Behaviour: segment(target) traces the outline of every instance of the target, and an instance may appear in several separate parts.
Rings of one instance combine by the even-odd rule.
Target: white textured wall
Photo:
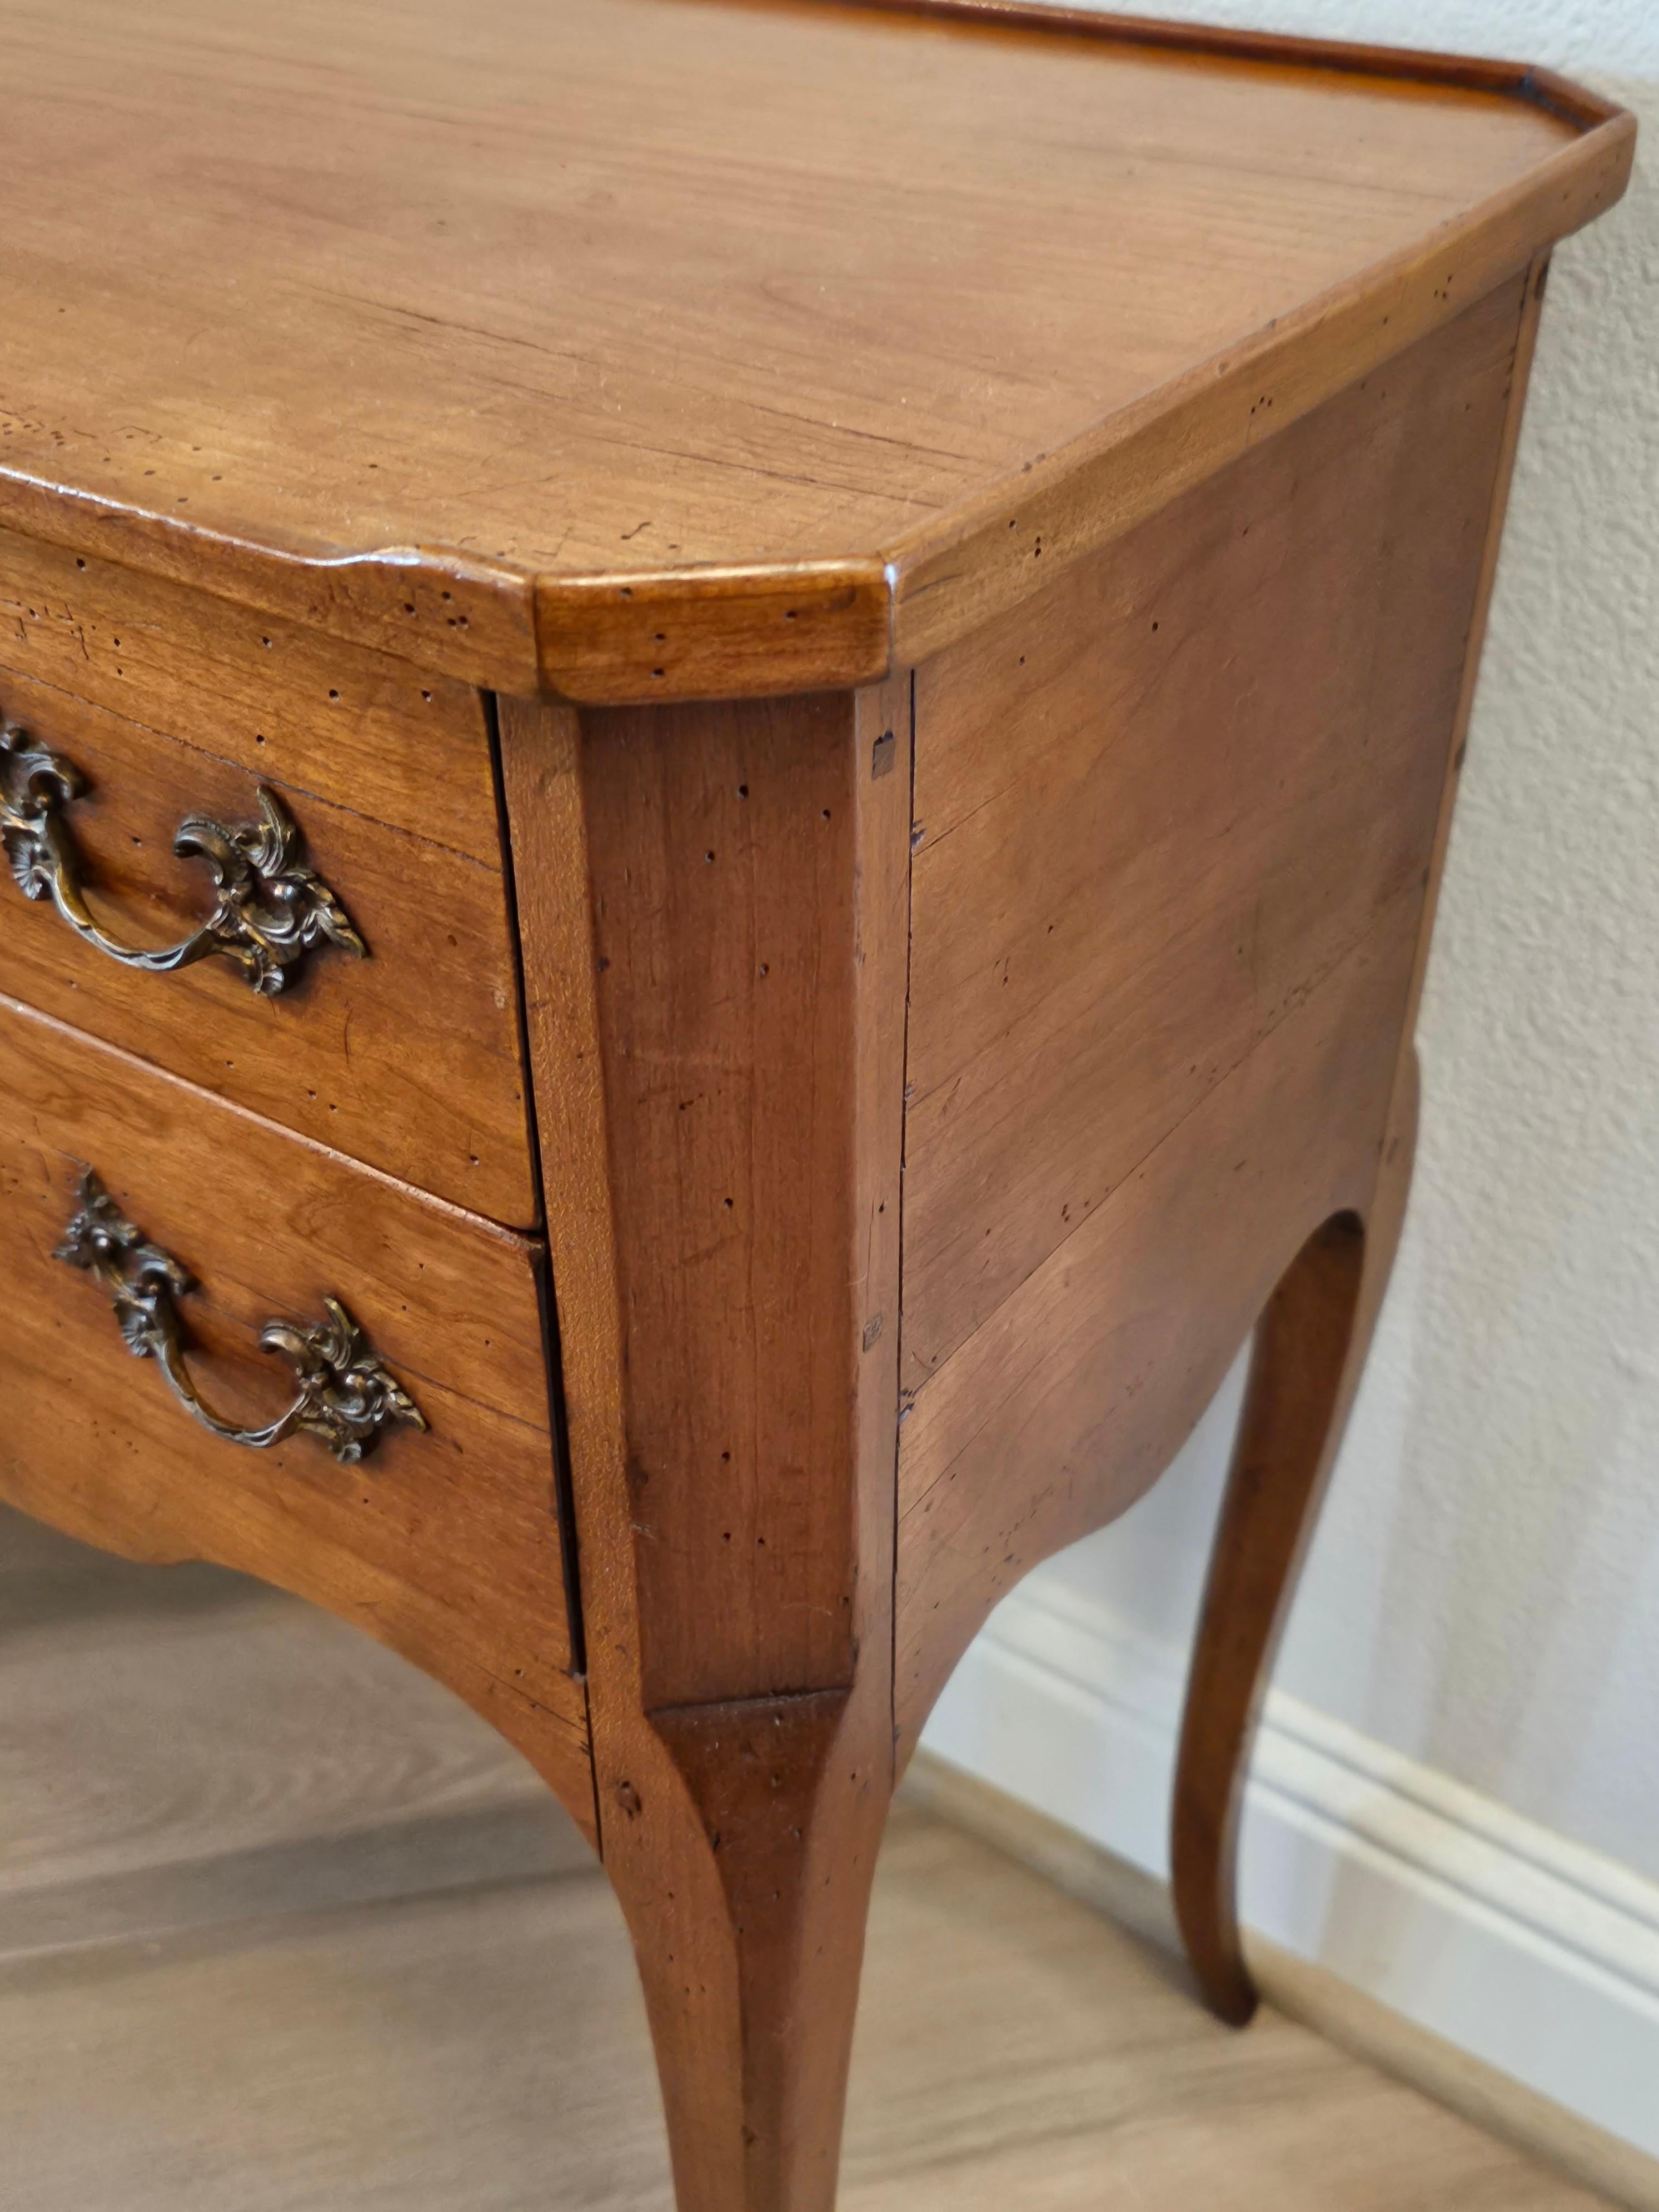
[[[1648,140],[1624,206],[1557,254],[1420,1030],[1426,1103],[1413,1202],[1394,1287],[1276,1680],[1300,1700],[1653,1879],[1659,1869],[1659,0],[1164,0],[1164,13],[1231,23],[1514,55],[1581,75],[1639,111]],[[1188,1634],[1220,1482],[1226,1420],[1215,1419],[1162,1486],[1116,1527],[1047,1567],[1027,1590],[1086,1597],[1160,1638]]]

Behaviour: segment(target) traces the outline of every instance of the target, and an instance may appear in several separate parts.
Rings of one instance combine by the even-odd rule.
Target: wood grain
[[[1019,0],[840,0],[840,4],[866,6],[881,12],[981,27],[999,27],[1026,35],[1046,34],[1198,57],[1325,70],[1336,74],[1497,93],[1535,104],[1587,128],[1607,118],[1608,102],[1550,70],[1522,62],[1388,44],[1331,40],[1243,27]]]
[[[1364,1213],[1328,1221],[1292,1262],[1258,1322],[1250,1377],[1199,1620],[1177,1763],[1171,1844],[1173,1894],[1189,1955],[1211,2008],[1236,2025],[1252,2016],[1257,1998],[1239,1929],[1237,1862],[1244,1789],[1255,1719],[1369,1348],[1401,1233],[1419,1128],[1419,1084],[1413,1033],[1543,295],[1546,267],[1540,263],[1528,276],[1480,558],[1458,700],[1444,762],[1441,800],[1376,1188]]]
[[[853,1675],[856,1384],[864,1332],[896,1308],[892,1284],[867,1308],[860,1288],[868,1225],[854,1202],[859,1066],[859,787],[872,772],[851,697],[826,694],[775,706],[646,710],[589,717],[582,735],[598,996],[624,1320],[629,1455],[647,1706],[666,1706],[847,1686]],[[896,1212],[897,1082],[890,1089],[890,1197]]]
[[[1483,2063],[1339,1977],[1254,1936],[1247,1943],[1250,1966],[1267,2004],[1396,2080],[1405,2082],[1553,2172],[1629,2212],[1659,2212],[1659,2160],[1600,2128],[1506,2073]]]
[[[368,0],[226,19],[218,0],[163,0],[138,20],[111,0],[7,0],[4,131],[9,152],[0,520],[495,688],[610,702],[857,684],[942,647],[1254,440],[1382,362],[1618,197],[1634,126],[1606,104],[1521,72],[1207,36],[1152,43],[1064,15],[565,0],[532,11],[410,0],[393,41]]]
[[[1266,1655],[1316,1517],[1317,1498],[1340,1439],[1346,1401],[1369,1346],[1369,1332],[1357,1332],[1362,1279],[1370,1260],[1385,1281],[1394,1257],[1411,1162],[1414,1127],[1396,1139],[1400,1202],[1387,1208],[1389,1233],[1377,1240],[1355,1212],[1334,1215],[1313,1233],[1273,1290],[1256,1323],[1249,1382],[1200,1618],[1179,1758],[1173,1820],[1172,1888],[1187,1951],[1211,2009],[1232,2027],[1248,2024],[1260,2001],[1243,1959],[1237,1913],[1237,1854],[1246,1750],[1267,1685]]]
[[[104,1547],[156,1561],[200,1557],[240,1567],[326,1605],[445,1680],[530,1757],[579,1817],[592,1818],[582,1688],[572,1678],[538,1297],[538,1249],[228,1107],[16,1005],[0,1000],[0,1265],[12,1290],[0,1433],[0,1489],[12,1503]],[[430,1434],[393,1431],[363,1468],[346,1471],[304,1437],[264,1454],[237,1449],[191,1424],[150,1366],[131,1360],[100,1289],[50,1256],[73,1210],[73,1179],[79,1162],[95,1164],[117,1203],[202,1284],[185,1301],[193,1370],[205,1395],[236,1419],[269,1419],[287,1398],[286,1376],[255,1343],[266,1318],[316,1319],[325,1291],[340,1297],[428,1418]]]
[[[1659,2212],[1659,2162],[1439,2038],[1357,1987],[1246,1930],[1249,1966],[1272,2012],[1306,2025],[1330,2042],[1539,2161],[1561,2178],[1637,2212]],[[1166,1952],[1182,1948],[1168,1887],[1138,1867],[923,1749],[912,1763],[900,1793],[900,1805],[921,1808],[1035,1872],[1066,1893]]]
[[[599,1845],[635,1942],[681,2212],[831,2212],[867,1904],[896,1771],[947,1671],[1004,1588],[1155,1481],[1274,1288],[1200,1649],[1177,1821],[1182,1914],[1212,2001],[1240,2017],[1251,1999],[1232,1913],[1230,1836],[1252,1705],[1384,1277],[1409,1159],[1411,1026],[1545,250],[1624,189],[1634,126],[1606,102],[1523,70],[939,1],[869,7],[760,0],[483,0],[473,9],[295,0],[278,15],[237,0],[0,0],[9,210],[0,234],[0,707],[79,761],[96,896],[160,936],[197,911],[167,846],[183,811],[245,815],[258,778],[282,790],[375,957],[321,961],[274,1007],[215,968],[159,981],[102,967],[42,909],[1,901],[0,1271],[16,1302],[0,1370],[0,1492],[132,1558],[232,1563],[321,1602],[447,1682],[527,1756]],[[248,1419],[277,1399],[257,1328],[341,1295],[431,1421],[348,1474],[305,1443],[259,1457],[204,1436],[123,1349],[99,1288],[51,1259],[79,1161],[204,1285],[185,1304],[208,1394]],[[1010,2070],[996,2042],[943,2082],[944,2133],[852,2193],[908,2209],[931,2160],[957,2204],[1053,2202],[1099,2183],[1075,2118],[1033,2196],[1027,2149],[1109,2073]],[[1135,2198],[1212,2194],[1188,2144],[1141,2124],[1114,2179]],[[1338,2196],[1381,2204],[1348,2112],[1330,2134]],[[1286,2108],[1273,2202],[1293,2205],[1309,2139]],[[416,2008],[450,2034],[441,1944]],[[600,2009],[577,2069],[626,2041]],[[75,1977],[42,1948],[9,1984]],[[130,2110],[159,2098],[145,2046]]]
[[[588,716],[505,704],[501,750],[524,936],[529,1027],[562,1346],[605,1862],[633,1929],[663,2081],[682,2212],[829,2212],[874,1846],[892,1784],[890,1604],[909,783],[908,686],[864,695]]]
[[[1364,939],[1431,864],[1515,368],[1524,277],[1053,586],[1039,599],[918,672],[914,936],[906,1181],[905,1387],[917,1391],[1141,1159]]]
[[[1334,1212],[1369,1206],[1389,1103],[1420,912],[1419,887],[1407,890],[1358,947],[1204,1098],[1009,1298],[916,1398],[901,1431],[897,1698],[902,1741],[910,1747],[949,1673],[997,1599],[1044,1557],[1124,1511],[1162,1473],[1213,1395],[1273,1287],[1309,1234]]]
[[[1463,307],[1518,279],[1550,239],[1531,185],[1510,189],[1474,218],[1427,234],[1418,246],[1338,284],[1301,313],[1277,319],[1258,336],[1200,363],[956,512],[946,526],[921,529],[889,549],[889,572],[895,580],[894,637],[896,658],[914,663],[954,643],[1032,593],[1055,569],[1104,545],[1338,393],[1383,371],[1399,349],[1419,343]],[[1598,127],[1588,167],[1578,149],[1554,158],[1553,190],[1572,167],[1589,222],[1624,191],[1634,143],[1630,119]]]
[[[107,560],[0,530],[0,671],[178,740],[198,752],[234,763],[299,795],[339,805],[500,872],[499,839],[483,702],[469,684],[416,672],[404,658],[349,646],[318,628],[253,613]]]
[[[278,999],[261,999],[228,963],[212,959],[172,975],[126,970],[76,939],[46,902],[32,904],[0,880],[0,973],[9,991],[259,1113],[479,1212],[519,1225],[536,1218],[518,1039],[516,971],[501,873],[489,739],[481,698],[461,685],[125,571],[0,532],[0,713],[73,761],[91,787],[68,814],[94,908],[122,940],[155,946],[179,941],[212,908],[207,869],[174,857],[173,835],[185,815],[204,810],[232,824],[258,819],[257,787],[269,782],[301,827],[307,858],[342,901],[371,950],[364,962],[325,947],[307,956]]]
[[[395,2201],[405,2212],[517,2212],[554,2197],[600,2212],[667,2212],[672,2200],[659,2112],[641,2087],[649,2049],[623,1932],[598,1875],[274,1922],[0,1969],[0,2118],[17,2212],[289,2212],[300,2203],[361,2212]],[[1273,2013],[1247,2038],[1228,2037],[1198,2010],[1161,1956],[982,1844],[913,1812],[896,1817],[877,1881],[871,1968],[854,2070],[842,2212],[1097,2212],[1112,2191],[1140,2212],[1182,2212],[1206,2201],[1249,2212],[1591,2212],[1601,2202],[1411,2090]],[[86,2123],[88,2082],[98,2088],[98,2125]]]
[[[5,1771],[4,1823],[0,1828],[0,1956],[7,1959],[503,1879],[540,1878],[592,1863],[591,1854],[530,1766],[450,1692],[354,1628],[296,1599],[216,1568],[137,1566],[55,1538],[47,1554],[33,1522],[0,1508],[0,1755]]]

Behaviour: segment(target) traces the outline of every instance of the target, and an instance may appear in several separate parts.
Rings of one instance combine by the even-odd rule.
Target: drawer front
[[[9,1502],[93,1542],[143,1559],[210,1558],[300,1592],[359,1623],[450,1683],[547,1768],[549,1716],[568,1715],[569,1757],[585,1758],[580,1686],[574,1683],[539,1297],[540,1246],[408,1189],[161,1074],[128,1055],[0,997],[0,1276],[8,1288],[0,1377],[0,1491]],[[173,1393],[159,1351],[135,1358],[124,1340],[116,1290],[154,1284],[139,1251],[89,1254],[84,1222],[75,1266],[60,1254],[85,1201],[86,1168],[95,1170],[113,1212],[187,1272],[191,1286],[169,1289],[149,1323],[125,1307],[128,1334],[176,1318],[185,1385],[224,1426],[258,1431],[278,1420],[302,1395],[290,1352],[258,1345],[268,1323],[282,1324],[288,1346],[328,1319],[331,1297],[362,1334],[343,1397],[313,1393],[310,1421],[267,1449],[252,1449],[204,1427]],[[352,1437],[363,1434],[367,1355],[384,1362],[382,1424],[358,1463],[336,1457],[343,1403]],[[313,1380],[331,1349],[308,1339]]]
[[[519,1040],[515,974],[484,702],[469,688],[122,570],[0,532],[0,720],[15,732],[0,758],[12,868],[0,880],[0,988],[226,1097],[492,1219],[527,1226],[536,1218]],[[43,878],[54,869],[81,879],[86,912],[108,939],[142,951],[204,943],[203,924],[222,911],[212,943],[233,946],[161,973],[124,964],[68,925]],[[192,815],[229,832],[264,828],[264,846],[238,839],[222,902],[210,831],[180,857],[174,836]],[[76,793],[27,768],[40,747],[68,763]],[[285,851],[275,851],[261,788],[295,830]],[[11,878],[34,863],[33,900]],[[41,854],[43,835],[58,839],[63,860]]]

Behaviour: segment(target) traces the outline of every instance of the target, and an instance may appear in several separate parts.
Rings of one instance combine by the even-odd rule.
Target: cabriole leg
[[[653,1732],[665,1755],[644,1783],[621,1782],[605,1807],[606,1865],[630,1923],[647,2003],[665,2103],[679,2212],[833,2212],[848,2071],[872,1878],[890,1790],[890,1765],[860,1727],[848,1692],[830,1692],[686,1708],[654,1717]]]
[[[1241,1949],[1236,1893],[1238,1827],[1253,1730],[1280,1632],[1365,1356],[1397,1248],[1416,1137],[1417,1080],[1414,1054],[1407,1056],[1373,1200],[1364,1221],[1348,1212],[1328,1219],[1304,1246],[1272,1297],[1258,1324],[1243,1413],[1218,1528],[1192,1664],[1176,1771],[1172,1840],[1173,1896],[1184,1942],[1206,2003],[1224,2021],[1242,2026],[1253,2016],[1258,1996]]]

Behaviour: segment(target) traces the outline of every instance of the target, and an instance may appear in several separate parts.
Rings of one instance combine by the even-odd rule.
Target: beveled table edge
[[[542,572],[440,545],[349,549],[228,534],[0,465],[0,525],[75,551],[88,552],[489,690],[585,705],[629,705],[857,688],[915,664],[1020,603],[1054,576],[1446,321],[1617,202],[1629,184],[1637,128],[1630,111],[1553,72],[1521,63],[1115,15],[1015,0],[802,0],[803,5],[931,18],[1006,34],[1046,35],[1457,89],[1539,107],[1578,132],[1509,187],[1108,416],[1055,450],[879,549],[811,560],[589,573]],[[734,0],[767,9],[790,0]]]

